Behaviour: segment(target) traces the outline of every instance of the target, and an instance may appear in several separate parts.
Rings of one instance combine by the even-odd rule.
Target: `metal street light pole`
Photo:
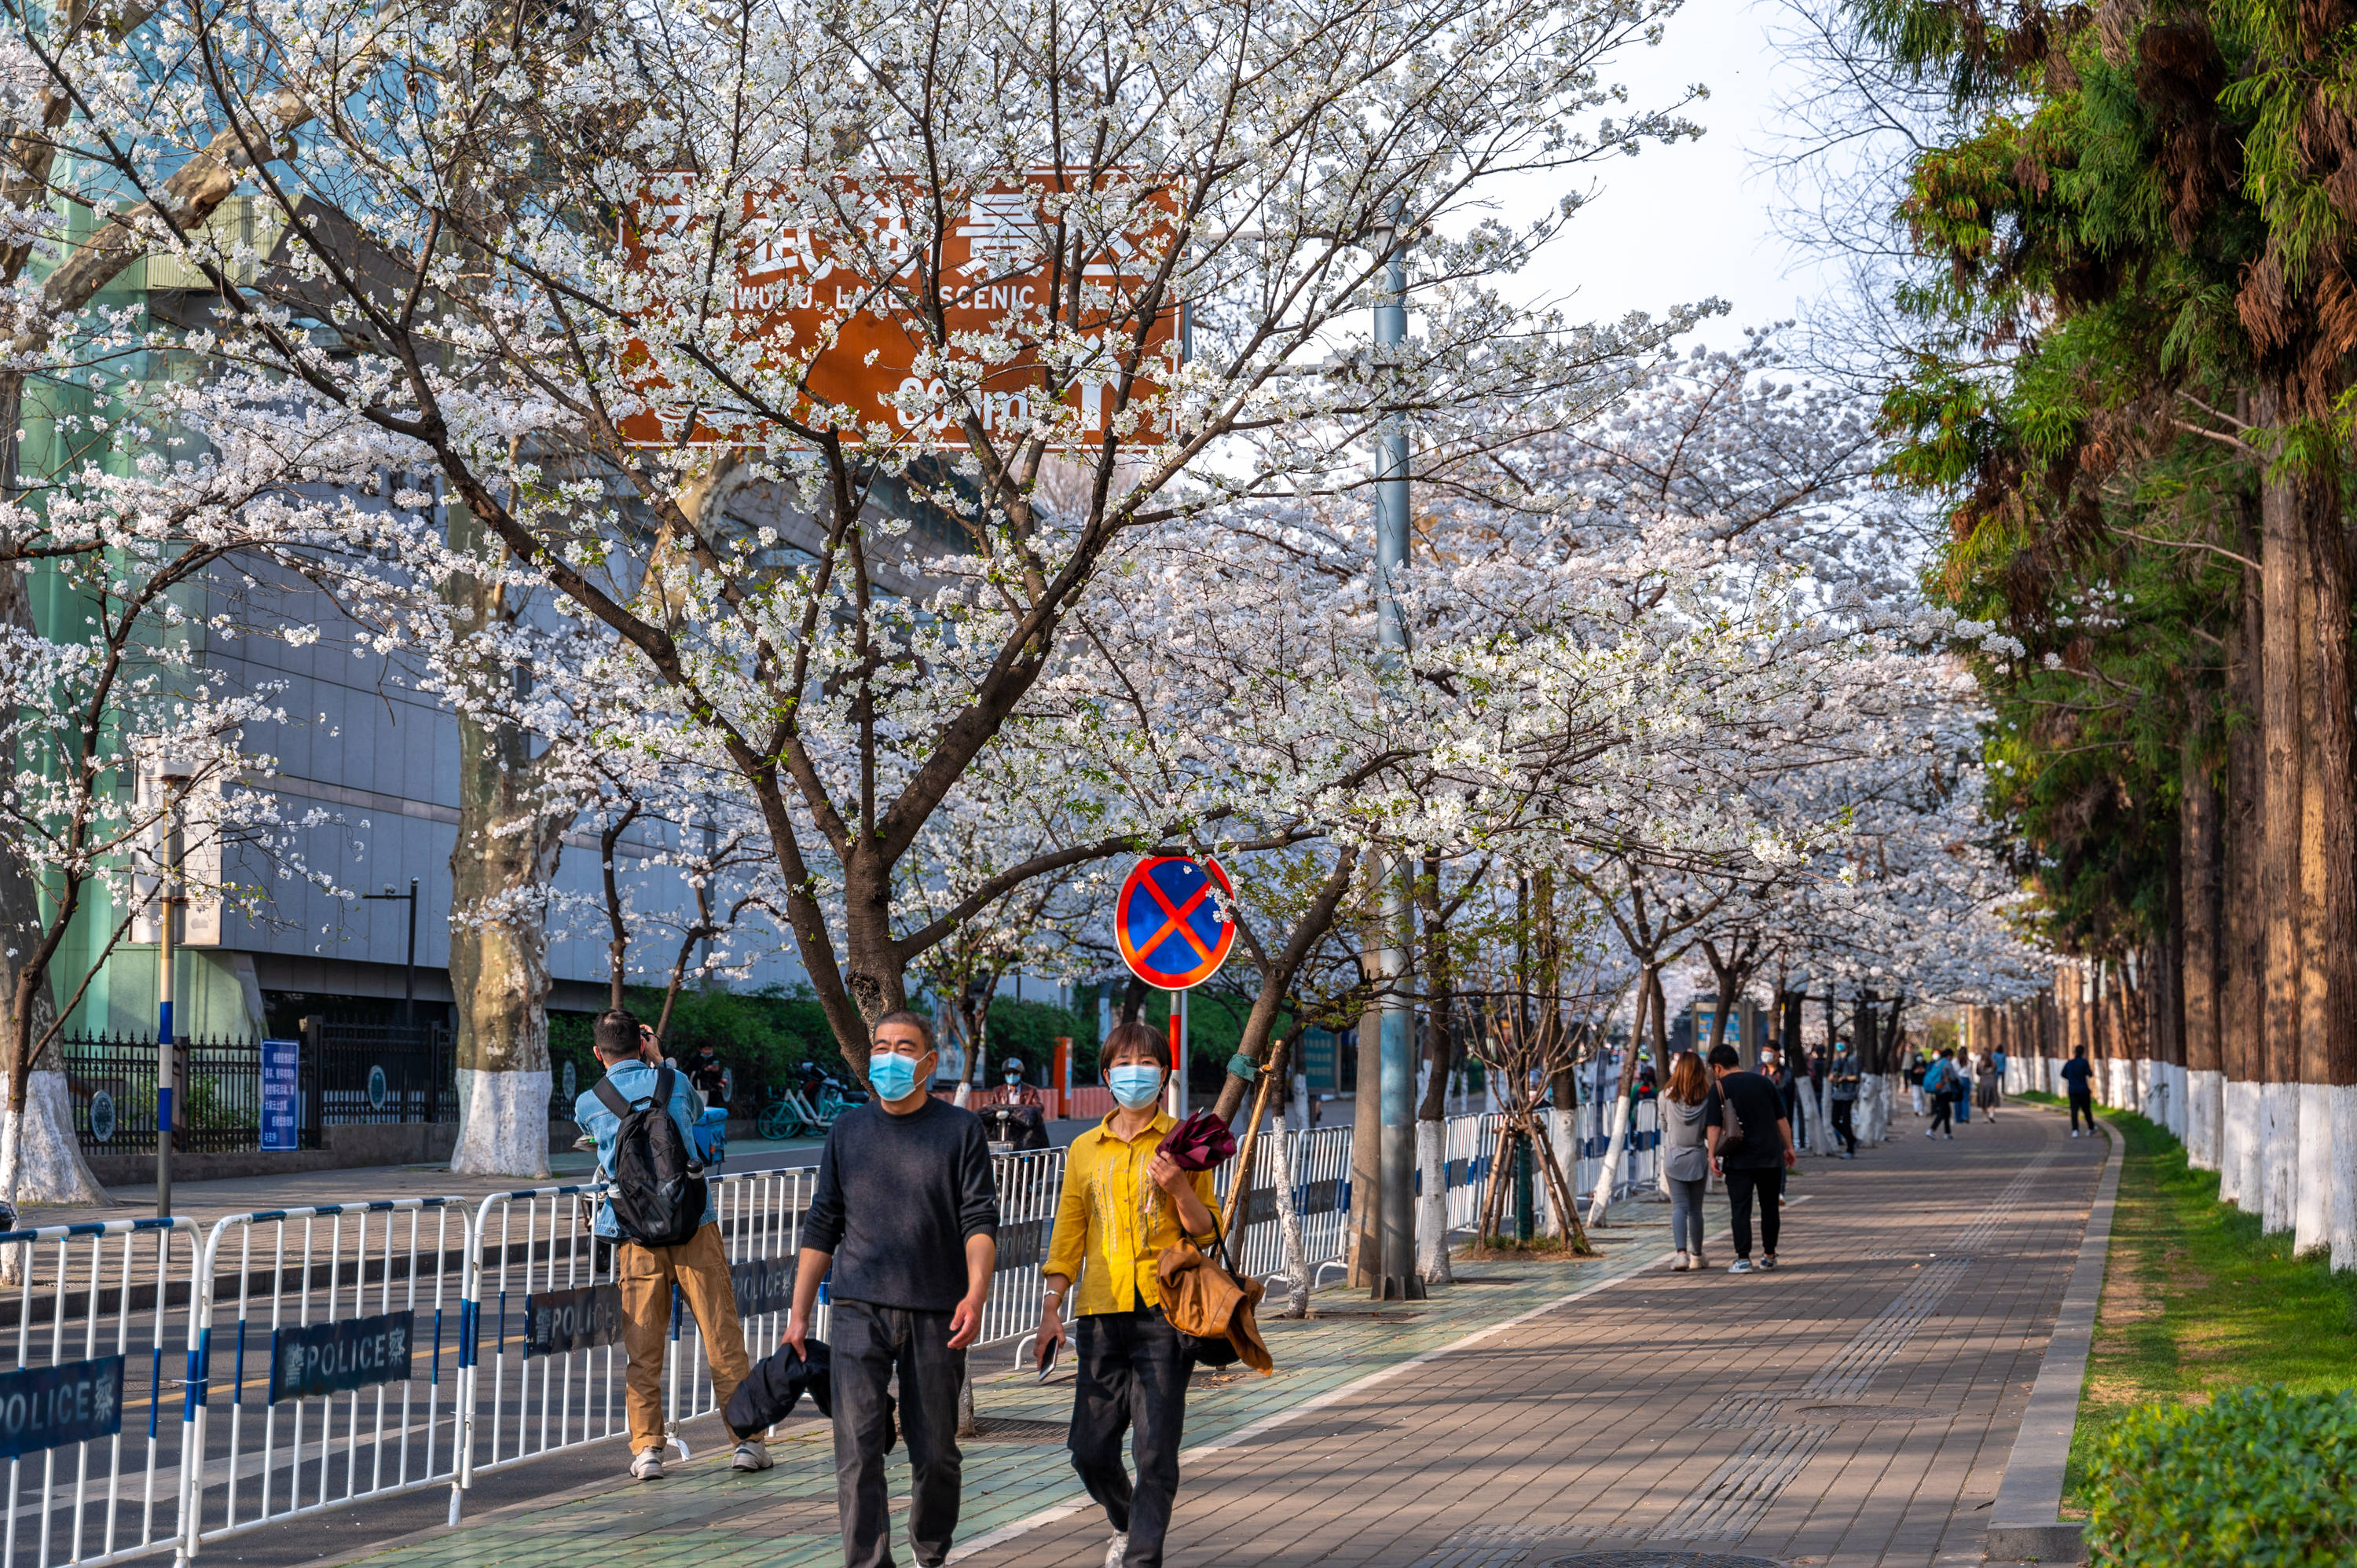
[[[417,908],[419,882],[415,877],[409,881],[409,891],[404,894],[395,893],[389,885],[383,893],[361,895],[363,901],[405,901],[407,905],[407,940],[404,972],[404,992],[402,1022],[404,1029],[414,1028],[414,999]]]
[[[1380,1270],[1372,1291],[1376,1299],[1424,1299],[1426,1292],[1416,1267],[1414,1222],[1413,1016],[1405,990],[1408,967],[1411,861],[1394,854],[1384,867],[1381,905],[1379,1093],[1379,1209]],[[1389,661],[1404,664],[1410,641],[1400,596],[1409,543],[1409,468],[1405,413],[1395,410],[1383,420],[1376,487],[1379,645]],[[1374,340],[1378,351],[1404,345],[1406,334],[1405,245],[1401,206],[1395,201],[1383,240],[1388,254],[1386,289],[1375,310]],[[1375,388],[1383,385],[1379,366]]]
[[[160,772],[157,786],[167,792],[157,897],[159,910],[156,1106],[156,1206],[158,1219],[171,1216],[174,1102],[178,1066],[174,1011],[174,927],[177,911],[184,901],[178,892],[184,849],[181,816],[188,777],[181,773]]]

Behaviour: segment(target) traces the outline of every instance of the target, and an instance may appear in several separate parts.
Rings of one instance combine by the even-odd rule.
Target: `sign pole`
[[[1168,1025],[1172,1070],[1166,1084],[1166,1108],[1173,1117],[1183,1119],[1186,1114],[1186,1086],[1188,1028],[1187,1000],[1189,993],[1185,989],[1170,992]]]
[[[1384,865],[1380,917],[1379,1153],[1377,1208],[1380,1267],[1372,1293],[1376,1299],[1425,1299],[1426,1292],[1416,1267],[1414,1224],[1413,1018],[1407,995],[1411,860],[1394,854]],[[1379,643],[1387,663],[1403,664],[1410,643],[1400,593],[1409,546],[1409,467],[1405,414],[1394,411],[1383,421],[1376,489]],[[1378,350],[1399,348],[1405,341],[1405,269],[1402,209],[1396,200],[1383,239],[1388,253],[1385,292],[1375,311],[1374,339]]]
[[[158,868],[159,950],[157,1035],[156,1191],[156,1216],[164,1219],[171,1217],[174,1095],[177,1076],[176,1024],[174,1010],[174,918],[180,900],[175,896],[182,855],[181,800],[188,780],[184,775],[167,773],[159,777],[159,785],[169,792],[164,825],[163,865]]]

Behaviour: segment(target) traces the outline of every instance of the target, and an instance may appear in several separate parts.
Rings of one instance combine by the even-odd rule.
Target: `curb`
[[[2088,1559],[2082,1524],[2059,1519],[2061,1493],[2102,1288],[2125,1146],[2123,1135],[2099,1119],[2110,1146],[2070,1280],[2002,1477],[1986,1531],[1986,1556],[1991,1562],[2083,1563]]]

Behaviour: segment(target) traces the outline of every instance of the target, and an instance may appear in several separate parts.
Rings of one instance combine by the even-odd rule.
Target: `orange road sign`
[[[921,250],[916,238],[936,194],[910,177],[864,188],[842,181],[802,195],[804,221],[784,211],[785,193],[746,194],[733,236],[733,285],[723,310],[728,341],[763,345],[757,364],[773,388],[789,373],[793,405],[777,411],[806,424],[880,427],[910,447],[964,447],[970,413],[988,440],[1010,438],[1047,414],[1049,398],[1064,409],[1059,445],[1094,445],[1114,417],[1124,368],[1135,366],[1127,405],[1150,404],[1180,353],[1179,304],[1165,298],[1146,318],[1144,298],[1178,234],[1175,195],[1106,186],[1085,199],[1133,202],[1148,217],[1082,255],[1077,289],[1070,274],[1072,247],[1058,247],[1053,217],[1070,183],[1042,171],[1023,183],[977,190],[952,202],[942,234]],[[748,438],[763,416],[724,392],[697,408],[656,367],[645,330],[623,356],[636,390],[652,405],[621,420],[625,439],[637,446],[727,445]],[[661,252],[683,262],[703,220],[694,214],[695,175],[679,173],[651,180],[625,227],[632,262],[649,271]],[[1053,328],[1095,348],[1054,387],[1039,348]],[[1163,437],[1149,418],[1121,433],[1124,444],[1155,444]],[[946,372],[978,388],[969,403],[945,398]],[[806,204],[824,199],[823,222]],[[667,356],[692,335],[677,330]]]

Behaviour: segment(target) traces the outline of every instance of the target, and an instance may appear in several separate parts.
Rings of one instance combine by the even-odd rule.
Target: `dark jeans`
[[[2068,1095],[2072,1131],[2079,1130],[2081,1118],[2084,1115],[2086,1130],[2091,1133],[2095,1130],[2091,1090],[2080,1088],[2072,1088]]]
[[[1950,1096],[1943,1093],[1935,1098],[1932,1104],[1932,1125],[1927,1131],[1927,1134],[1945,1132],[1952,1136],[1952,1122],[1954,1101]]]
[[[838,1298],[833,1303],[831,1332],[833,1416],[841,1529],[846,1568],[893,1568],[885,1455],[895,1405],[887,1389],[896,1372],[899,1378],[898,1424],[912,1471],[909,1534],[917,1562],[928,1567],[942,1563],[950,1551],[961,1505],[962,1455],[955,1440],[958,1397],[966,1353],[949,1349],[951,1313],[909,1310]]]
[[[1752,1207],[1755,1191],[1760,1205],[1760,1234],[1763,1252],[1770,1257],[1776,1254],[1780,1230],[1780,1200],[1784,1171],[1781,1165],[1760,1168],[1727,1167],[1723,1171],[1731,1207],[1734,1248],[1738,1258],[1749,1259],[1752,1248]]]
[[[1075,1400],[1068,1441],[1075,1469],[1092,1498],[1103,1507],[1113,1529],[1130,1537],[1124,1568],[1160,1568],[1166,1534],[1177,1492],[1186,1392],[1193,1359],[1158,1308],[1141,1308],[1129,1312],[1083,1316],[1076,1322],[1077,1372]],[[1124,1432],[1131,1433],[1137,1473],[1134,1486],[1122,1460]]]
[[[1846,1146],[1848,1153],[1854,1155],[1857,1146],[1854,1127],[1855,1101],[1836,1100],[1829,1102],[1829,1113],[1834,1133]]]

